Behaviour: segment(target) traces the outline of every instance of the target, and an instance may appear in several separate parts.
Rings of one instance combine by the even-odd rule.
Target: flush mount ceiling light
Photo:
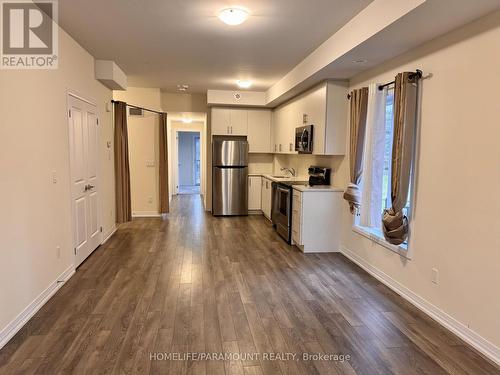
[[[242,24],[248,18],[249,14],[247,10],[240,8],[232,7],[230,8],[226,8],[220,11],[218,17],[221,21],[229,25],[233,26]]]
[[[193,120],[190,118],[183,118],[182,121],[183,123],[188,124],[192,123]]]
[[[189,86],[184,84],[182,85],[177,85],[178,90],[181,91],[188,91],[186,90],[190,87]]]
[[[248,80],[237,80],[237,85],[241,88],[250,88],[252,85],[252,81]]]

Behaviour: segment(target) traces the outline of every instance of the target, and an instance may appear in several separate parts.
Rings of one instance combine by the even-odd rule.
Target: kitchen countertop
[[[293,189],[303,192],[343,192],[345,189],[341,187],[328,185],[319,185],[315,186],[301,185],[294,185]],[[276,175],[272,175],[259,173],[249,173],[248,176],[260,176],[275,182],[288,181],[307,181],[309,176],[299,177],[276,177]]]
[[[277,177],[277,175],[261,174],[262,177],[266,178],[275,182],[288,181],[306,181],[310,178],[308,176],[298,177],[289,177],[285,176],[281,177]]]
[[[345,190],[341,187],[328,185],[306,186],[302,185],[295,185],[297,186],[292,186],[294,190],[300,191],[303,192],[342,192]]]

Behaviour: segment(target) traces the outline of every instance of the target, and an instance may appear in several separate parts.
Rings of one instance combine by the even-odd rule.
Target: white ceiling
[[[234,89],[236,79],[252,79],[255,83],[251,90],[264,90],[269,88],[309,54],[369,4],[372,0],[241,0],[236,3],[219,0],[65,0],[59,2],[59,22],[63,28],[96,58],[114,60],[127,74],[130,86],[158,87],[175,93],[177,84],[186,84],[190,86],[189,92],[204,92],[208,89]],[[241,26],[228,26],[219,21],[216,15],[219,10],[230,5],[240,5],[249,9],[252,16]]]

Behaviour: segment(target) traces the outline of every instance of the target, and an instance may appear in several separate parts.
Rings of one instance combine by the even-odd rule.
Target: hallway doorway
[[[200,132],[186,131],[177,131],[178,153],[178,194],[200,194],[201,169],[200,160]]]

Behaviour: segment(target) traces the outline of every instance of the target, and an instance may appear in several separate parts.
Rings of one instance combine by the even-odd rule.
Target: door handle
[[[95,186],[88,184],[89,185],[85,185],[85,189],[84,190],[85,192],[91,190],[95,188]]]

